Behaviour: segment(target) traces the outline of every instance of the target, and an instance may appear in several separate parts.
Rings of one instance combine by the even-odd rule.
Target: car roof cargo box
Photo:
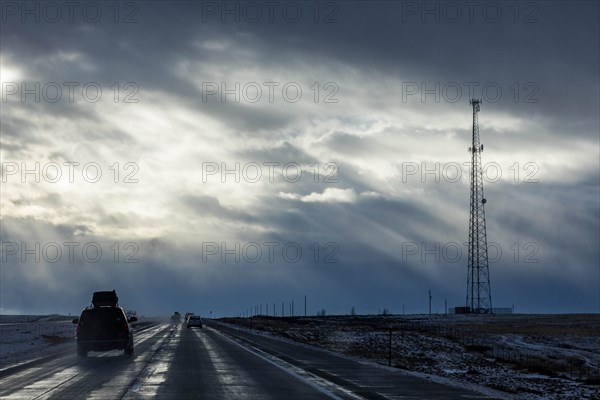
[[[95,307],[104,307],[111,306],[113,307],[118,305],[118,297],[115,290],[110,291],[99,291],[93,293],[92,304]]]

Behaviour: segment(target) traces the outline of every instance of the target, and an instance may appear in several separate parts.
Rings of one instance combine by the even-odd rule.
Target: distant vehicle
[[[170,319],[172,323],[180,323],[181,321],[181,316],[179,312],[175,311],[174,314],[171,315]]]
[[[138,320],[135,316],[127,317],[125,310],[118,305],[118,298],[115,291],[94,292],[92,300],[92,305],[83,310],[80,317],[73,320],[73,324],[77,324],[76,343],[77,341],[77,354],[81,357],[87,357],[88,351],[98,351],[123,350],[125,354],[131,356],[134,350],[133,337],[133,331],[130,323]]]
[[[195,327],[199,327],[201,328],[203,327],[202,322],[202,320],[200,316],[192,315],[190,315],[187,320],[187,328]]]
[[[184,321],[186,321],[187,323],[187,321],[189,317],[189,316],[194,315],[194,314],[190,312],[186,312],[184,316]]]

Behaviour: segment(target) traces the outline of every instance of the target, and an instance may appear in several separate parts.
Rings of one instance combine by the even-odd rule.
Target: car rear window
[[[85,323],[89,321],[109,323],[119,322],[123,322],[125,319],[120,309],[116,308],[99,308],[84,310],[81,317],[81,321]]]

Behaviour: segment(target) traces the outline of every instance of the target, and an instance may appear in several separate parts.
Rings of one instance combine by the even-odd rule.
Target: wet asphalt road
[[[131,358],[118,351],[91,353],[87,359],[77,359],[74,347],[49,360],[44,360],[26,367],[3,371],[0,375],[0,399],[143,399],[147,398],[170,399],[429,399],[482,399],[488,397],[409,376],[398,371],[346,358],[318,349],[257,335],[213,323],[203,329],[187,329],[181,325],[160,324],[135,335],[135,354]]]

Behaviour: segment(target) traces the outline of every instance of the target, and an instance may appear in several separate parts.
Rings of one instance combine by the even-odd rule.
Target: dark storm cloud
[[[11,152],[12,155],[19,155],[22,151],[26,150],[31,143],[42,144],[48,140],[33,132],[35,125],[29,121],[24,117],[3,116],[2,125],[3,147]]]
[[[229,118],[241,132],[285,125],[286,116],[275,113],[270,114],[229,103],[215,107],[213,102],[201,103],[201,95],[188,78],[177,76],[174,67],[179,60],[217,66],[225,70],[250,62],[287,67],[299,52],[320,58],[325,66],[332,60],[368,71],[373,70],[433,89],[436,82],[442,86],[456,82],[465,90],[461,101],[466,102],[468,97],[466,82],[475,82],[479,89],[487,83],[497,83],[503,90],[502,98],[493,108],[524,116],[541,113],[549,117],[567,114],[588,126],[578,134],[593,135],[597,126],[594,119],[588,121],[598,108],[598,37],[597,5],[593,2],[575,2],[571,7],[562,2],[535,3],[540,7],[535,13],[535,23],[514,23],[508,6],[503,8],[504,16],[498,23],[487,23],[479,12],[473,23],[462,20],[456,23],[421,23],[420,15],[406,16],[406,2],[356,2],[340,3],[339,22],[330,24],[313,24],[303,21],[299,24],[219,23],[218,17],[202,24],[202,4],[178,3],[177,8],[161,2],[142,2],[138,24],[111,24],[105,21],[98,24],[22,24],[11,21],[3,26],[5,51],[20,60],[35,61],[26,64],[34,78],[49,81],[96,81],[109,84],[116,80],[137,82],[142,89],[175,92],[196,108],[219,118]],[[220,39],[225,37],[239,47],[252,47],[252,53],[238,60],[239,54],[228,49],[217,51],[197,47],[197,41]],[[72,61],[73,68],[64,69],[61,64],[46,61],[61,52],[74,52],[83,56]],[[522,107],[524,99],[528,94],[540,104]],[[392,88],[402,108],[402,87]],[[536,85],[530,89],[523,87],[528,81]],[[418,101],[419,93],[410,100]],[[367,82],[353,82],[359,86]],[[435,101],[429,95],[427,102]]]
[[[33,158],[70,161],[85,149],[98,158],[103,150],[111,156],[124,153],[177,172],[161,180],[160,167],[143,175],[145,182],[129,188],[131,195],[150,187],[139,202],[125,197],[115,200],[111,190],[86,197],[94,214],[80,223],[62,224],[31,217],[2,216],[2,242],[95,240],[108,246],[121,230],[139,229],[140,262],[125,266],[106,258],[95,264],[24,264],[15,259],[2,266],[2,299],[14,309],[71,310],[72,304],[86,305],[92,290],[116,288],[132,307],[166,313],[191,304],[205,309],[212,301],[226,312],[236,312],[247,303],[298,298],[308,291],[315,307],[335,307],[330,312],[347,312],[352,305],[365,312],[388,306],[398,313],[400,301],[409,305],[408,312],[423,311],[426,291],[431,287],[437,295],[462,300],[466,264],[404,257],[402,244],[462,243],[467,237],[468,187],[464,184],[402,182],[400,162],[436,159],[425,150],[447,153],[456,142],[447,139],[449,134],[463,135],[467,147],[470,119],[466,82],[499,84],[503,92],[499,102],[485,101],[480,119],[488,157],[523,152],[538,162],[538,146],[565,165],[558,177],[549,172],[534,186],[495,184],[486,186],[489,238],[506,246],[533,241],[540,247],[539,263],[531,266],[505,258],[491,267],[499,304],[514,301],[533,311],[550,311],[544,302],[559,293],[565,298],[558,311],[594,311],[597,280],[588,279],[598,266],[598,161],[599,58],[598,2],[533,2],[535,9],[523,9],[516,23],[508,2],[502,2],[503,19],[493,24],[485,19],[478,8],[471,23],[463,9],[463,19],[455,23],[407,13],[407,7],[422,7],[425,2],[341,1],[333,23],[313,23],[308,3],[301,3],[306,17],[294,24],[276,17],[276,23],[220,22],[220,15],[206,15],[206,2],[140,2],[136,24],[113,23],[108,17],[99,22],[22,23],[16,18],[2,24],[2,63],[20,69],[26,82],[99,82],[110,100],[112,83],[134,82],[139,88],[139,108],[119,108],[125,117],[97,103],[2,103],[2,160]],[[211,156],[242,162],[338,163],[337,183],[315,182],[307,169],[303,179],[293,184],[282,179],[249,187],[254,201],[243,207],[244,194],[230,194],[227,188],[191,184],[185,163],[193,152],[195,162]],[[227,80],[228,84],[260,79],[338,82],[340,105],[279,103],[259,105],[203,97],[201,82]],[[299,243],[307,255],[298,262],[222,262],[219,255],[203,262],[202,240],[214,240],[222,233],[229,241]],[[14,213],[30,205],[58,211],[65,219],[84,202],[52,186],[46,193],[11,198]],[[430,89],[456,83],[464,90],[457,103],[418,92],[404,100],[406,82]],[[178,136],[177,111],[194,122],[195,137]],[[163,119],[172,136],[159,143],[147,132]],[[337,263],[323,263],[326,242],[338,244]],[[316,241],[322,249],[317,263],[309,246]],[[169,226],[164,237],[153,224],[157,221]],[[582,157],[588,165],[567,173]],[[54,308],[43,309],[50,296],[57,299]],[[521,20],[532,10],[537,10],[530,24]],[[449,120],[459,108],[464,121]],[[509,116],[521,123],[502,125]],[[185,150],[166,156],[179,145]],[[135,113],[149,106],[149,114]],[[399,112],[401,121],[389,120]],[[565,267],[570,279],[562,280]]]
[[[277,162],[277,160],[299,160],[296,162],[311,163],[316,161],[315,159],[300,148],[299,148],[287,141],[282,142],[284,143],[277,143],[265,148],[251,149],[245,149],[238,152],[238,156],[248,160],[265,161],[270,161]]]
[[[408,4],[419,8],[427,4],[420,2],[342,2],[338,24],[315,24],[309,28],[303,24],[291,24],[283,29],[279,26],[266,24],[252,26],[252,31],[263,37],[276,52],[275,60],[285,60],[284,55],[299,51],[320,54],[325,60],[329,58],[398,76],[405,80],[429,83],[427,87],[432,89],[433,83],[474,82],[483,85],[488,82],[498,82],[508,92],[511,83],[537,82],[540,90],[539,96],[541,112],[549,114],[567,109],[581,119],[594,115],[598,107],[598,90],[597,70],[599,65],[598,42],[598,4],[586,1],[572,3],[556,1],[535,3],[536,10],[526,10],[532,17],[529,23],[516,23],[509,4],[499,3],[504,17],[490,24],[483,15],[484,2],[480,3],[472,23],[468,23],[467,10],[463,8],[464,18],[453,24],[443,17],[436,24],[434,14],[423,21],[419,10],[417,15],[404,15]],[[513,113],[523,114],[529,111],[506,99],[515,93],[506,93],[499,108],[509,108]],[[436,2],[437,7],[444,3]]]
[[[187,207],[194,211],[195,215],[214,217],[220,219],[230,220],[234,222],[257,222],[256,218],[244,212],[224,207],[220,204],[218,199],[210,196],[200,196],[186,195],[181,198],[181,202]]]
[[[374,190],[373,185],[357,174],[353,168],[334,158],[321,159],[311,155],[302,149],[284,140],[283,144],[276,142],[266,147],[243,150],[236,153],[238,160],[248,163],[257,163],[261,168],[261,173],[267,179],[272,179],[275,187],[281,192],[305,195],[315,192],[319,193],[329,187],[344,188],[353,188],[359,192]],[[268,170],[271,164],[272,171]]]

